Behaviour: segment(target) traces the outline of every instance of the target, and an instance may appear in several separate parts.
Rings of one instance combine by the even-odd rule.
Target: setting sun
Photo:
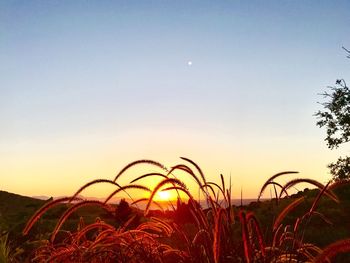
[[[90,0],[62,1],[23,1],[0,0],[0,220],[0,263],[41,262],[203,263],[350,262],[350,19],[350,0],[327,1],[277,0],[227,1],[163,0],[109,1]]]
[[[171,199],[171,195],[169,191],[159,191],[157,194],[157,199],[160,201],[167,201]]]

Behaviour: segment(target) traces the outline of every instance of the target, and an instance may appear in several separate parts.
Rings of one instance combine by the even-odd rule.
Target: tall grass
[[[28,234],[33,226],[48,210],[57,205],[64,203],[68,204],[67,209],[61,216],[52,232],[51,238],[34,252],[33,262],[153,262],[157,263],[202,262],[214,263],[237,262],[321,262],[335,256],[336,253],[349,251],[349,241],[345,240],[323,250],[313,244],[304,243],[304,235],[309,222],[314,215],[323,218],[326,223],[330,223],[323,214],[317,211],[317,205],[322,195],[336,202],[340,201],[332,190],[337,186],[328,184],[324,185],[314,180],[296,178],[283,185],[275,181],[282,176],[298,173],[294,171],[288,171],[276,174],[267,180],[263,185],[258,198],[258,202],[266,188],[270,186],[274,187],[276,200],[289,195],[290,188],[301,183],[308,183],[321,189],[318,196],[314,200],[309,209],[293,223],[286,224],[285,220],[293,211],[297,207],[302,204],[306,205],[303,197],[296,199],[291,199],[288,205],[277,214],[270,228],[264,226],[265,232],[261,226],[258,218],[251,212],[245,211],[243,207],[234,207],[231,203],[231,179],[228,186],[221,174],[219,183],[209,182],[198,164],[188,158],[180,157],[187,164],[177,164],[168,169],[161,163],[150,160],[138,160],[128,164],[115,176],[114,180],[100,179],[92,181],[84,185],[71,197],[51,201],[38,210],[28,222],[23,231],[24,235]],[[60,241],[55,238],[69,217],[82,207],[89,205],[102,207],[113,216],[118,212],[115,206],[109,204],[110,199],[122,191],[128,193],[131,188],[150,193],[149,198],[142,198],[132,202],[132,206],[140,202],[146,202],[146,207],[144,211],[144,220],[136,220],[137,212],[122,224],[116,227],[109,224],[99,219],[94,223],[85,225],[84,221],[80,220],[78,229]],[[188,225],[178,223],[174,218],[152,215],[151,204],[162,206],[153,199],[159,191],[175,191],[178,198],[178,206],[173,208],[175,213],[180,213],[180,206],[186,208],[188,213],[180,216],[191,217],[192,222]],[[82,200],[77,197],[85,189],[99,183],[108,183],[114,185],[116,189],[106,195],[105,202]],[[122,186],[118,180],[128,169],[141,164],[149,164],[162,171],[143,174],[130,181],[128,185]],[[193,179],[197,183],[200,193],[207,201],[207,208],[203,208],[193,196],[182,179],[186,177]],[[147,185],[137,184],[147,177],[160,180],[153,189],[149,189]],[[183,203],[181,192],[186,196],[187,204]],[[174,175],[175,171],[181,172],[181,177]],[[266,236],[272,236],[271,241]]]
[[[10,247],[8,243],[8,234],[2,234],[4,235],[0,236],[0,262],[3,263],[7,263],[11,262]]]

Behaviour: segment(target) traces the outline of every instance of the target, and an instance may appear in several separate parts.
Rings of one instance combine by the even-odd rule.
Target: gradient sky
[[[322,107],[317,102],[323,99],[317,94],[322,92],[338,78],[350,79],[350,63],[341,47],[350,47],[350,1],[156,1],[0,1],[0,189],[21,194],[54,196],[71,194],[84,183],[96,178],[111,178],[127,163],[140,158],[156,159],[168,166],[183,162],[177,157],[186,156],[196,161],[203,169],[209,180],[218,181],[220,173],[232,177],[234,196],[238,198],[241,186],[245,197],[256,197],[261,186],[267,178],[277,172],[288,170],[301,171],[300,177],[310,177],[325,183],[330,177],[326,165],[343,153],[350,153],[347,145],[331,152],[324,143],[325,131],[316,127],[314,113]],[[103,197],[107,195],[107,189],[97,187],[86,194]],[[125,183],[132,177],[123,179]]]

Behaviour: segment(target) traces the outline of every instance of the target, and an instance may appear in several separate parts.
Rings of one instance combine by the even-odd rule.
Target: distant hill
[[[324,245],[330,243],[331,241],[346,237],[350,235],[350,185],[345,185],[335,190],[341,202],[337,204],[325,197],[321,199],[317,209],[320,212],[334,224],[329,225],[318,218],[314,217],[306,235],[314,236],[318,234],[318,245]],[[3,191],[0,191],[0,233],[3,231],[8,231],[19,238],[23,229],[28,219],[48,200],[43,200],[19,195]],[[252,211],[256,214],[265,232],[272,226],[274,216],[286,206],[291,200],[301,196],[306,196],[305,202],[301,205],[292,213],[286,217],[285,221],[291,223],[295,221],[297,217],[303,214],[309,209],[318,193],[317,189],[306,189],[293,195],[289,198],[281,200],[280,204],[276,205],[274,200],[266,200],[260,203],[252,202],[249,204],[243,200],[243,208]],[[84,207],[71,215],[62,228],[69,230],[75,230],[81,215],[86,223],[94,222],[97,216],[111,224],[118,224],[115,217],[98,207]],[[67,209],[67,204],[61,204],[47,211],[31,231],[32,236],[51,232],[56,224],[58,219]],[[233,205],[240,206],[240,200],[233,200]],[[317,231],[322,226],[323,232]],[[140,204],[140,209],[143,209],[143,204]],[[207,206],[203,203],[203,209]]]
[[[25,196],[15,194],[4,191],[0,191],[0,229],[3,231],[12,231],[16,226],[23,225],[37,209],[43,205],[45,201]]]
[[[31,198],[42,200],[47,200],[51,197],[41,195],[39,196],[31,196]]]
[[[9,233],[9,238],[12,249],[20,248],[24,252],[21,255],[22,259],[17,262],[30,262],[31,255],[30,254],[33,249],[38,246],[37,240],[48,239],[57,222],[60,217],[67,209],[69,205],[65,204],[60,204],[50,209],[39,219],[26,236],[21,235],[26,224],[36,211],[45,204],[49,200],[41,200],[36,198],[23,196],[4,191],[0,191],[0,235],[7,232]],[[78,210],[73,214],[69,218],[62,227],[63,230],[74,231],[76,230],[81,217],[83,217],[85,222],[88,224],[94,223],[97,217],[111,224],[115,222],[113,215],[107,213],[102,209],[98,207],[85,207]]]
[[[0,233],[4,231],[9,232],[15,235],[20,235],[25,225],[32,215],[42,206],[48,201],[11,193],[4,191],[0,191]],[[65,228],[70,229],[76,228],[80,216],[83,216],[86,221],[90,223],[94,221],[98,217],[108,219],[111,215],[107,215],[105,211],[98,207],[87,207],[79,210],[71,216],[65,225]],[[40,224],[35,224],[38,226],[38,230],[43,233],[50,231],[53,229],[58,219],[67,208],[67,204],[62,204],[54,207],[47,211],[43,216]],[[31,232],[37,232],[35,229]]]

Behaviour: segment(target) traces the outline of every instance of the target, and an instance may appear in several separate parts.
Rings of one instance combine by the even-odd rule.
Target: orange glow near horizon
[[[155,198],[156,201],[168,201],[173,200],[175,199],[170,192],[171,191],[158,191]]]
[[[84,184],[96,179],[114,179],[116,174],[127,164],[137,159],[152,159],[161,162],[168,168],[178,164],[188,164],[199,177],[195,168],[178,157],[184,155],[195,161],[201,168],[205,175],[207,181],[215,182],[220,184],[220,172],[224,175],[226,185],[232,177],[232,198],[240,198],[240,189],[243,188],[243,198],[255,198],[259,192],[266,179],[278,172],[288,170],[295,170],[300,171],[299,177],[306,177],[318,180],[323,183],[328,180],[327,169],[326,165],[332,160],[336,159],[339,152],[330,152],[327,148],[320,144],[317,138],[308,140],[300,140],[298,144],[291,139],[266,138],[261,140],[251,138],[239,141],[223,136],[211,137],[202,132],[192,132],[164,129],[159,129],[155,131],[143,130],[117,136],[98,134],[91,135],[84,137],[71,137],[54,140],[41,139],[41,145],[34,141],[18,144],[11,152],[0,152],[0,158],[3,162],[0,168],[2,190],[29,196],[44,195],[48,197],[72,195]],[[137,177],[150,172],[164,172],[148,164],[142,164],[128,169],[118,180],[118,184],[123,186],[128,184]],[[106,198],[116,188],[109,184],[103,183],[91,186],[83,191],[82,195],[86,197]],[[198,199],[198,186],[191,176],[181,171],[176,171],[175,176],[184,182],[194,197]],[[163,178],[155,176],[138,180],[136,184],[145,185],[152,190]],[[134,199],[145,197],[145,192],[132,188],[129,192]],[[177,191],[170,190],[171,200],[177,200]],[[286,176],[281,178],[281,184],[293,178],[293,176]],[[116,198],[122,197],[129,198],[124,193],[120,193]],[[156,196],[155,200],[163,202],[163,198]],[[265,191],[266,196],[269,197],[269,191]]]

